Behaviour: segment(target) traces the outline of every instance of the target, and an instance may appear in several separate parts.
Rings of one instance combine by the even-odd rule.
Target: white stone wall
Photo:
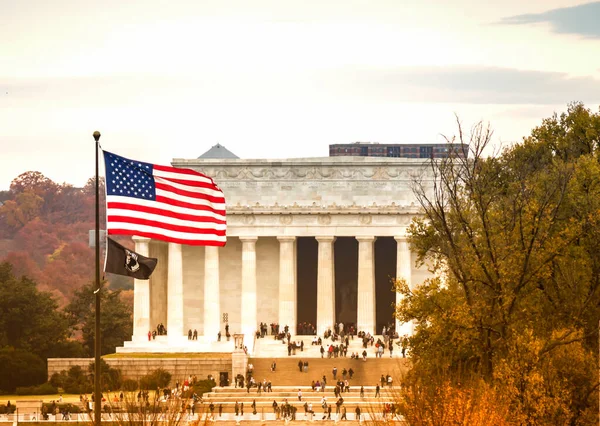
[[[199,335],[203,335],[204,309],[204,247],[200,246],[183,246],[183,300],[184,312],[183,321],[185,334],[189,329],[193,330],[196,329]]]

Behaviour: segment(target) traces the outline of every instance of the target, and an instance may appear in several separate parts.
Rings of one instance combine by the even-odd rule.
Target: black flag
[[[105,267],[105,272],[132,277],[138,279],[146,280],[149,279],[157,264],[157,259],[144,256],[126,248],[110,238],[107,237],[107,251]]]

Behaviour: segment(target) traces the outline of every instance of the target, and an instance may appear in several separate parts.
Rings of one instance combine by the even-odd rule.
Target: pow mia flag
[[[146,280],[149,279],[157,264],[157,259],[146,257],[133,251],[128,249],[110,238],[107,238],[107,250],[105,266],[105,272],[132,277],[138,279]]]

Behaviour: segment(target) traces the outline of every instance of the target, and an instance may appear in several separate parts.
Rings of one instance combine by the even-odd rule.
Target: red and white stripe
[[[107,224],[108,234],[136,235],[175,243],[195,245],[224,246],[226,241],[226,208],[224,195],[211,178],[193,170],[153,165],[153,176],[155,180],[156,200],[148,200],[116,195],[107,195]]]

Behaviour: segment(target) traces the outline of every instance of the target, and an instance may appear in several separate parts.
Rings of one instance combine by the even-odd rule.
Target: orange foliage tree
[[[526,424],[548,425],[567,424],[586,424],[592,414],[598,412],[598,324],[600,317],[600,114],[595,114],[580,104],[572,104],[567,113],[547,119],[520,144],[509,147],[497,156],[485,157],[492,135],[491,131],[480,123],[467,135],[459,125],[458,142],[470,145],[469,158],[452,158],[432,161],[428,180],[416,180],[414,190],[424,214],[410,225],[410,243],[420,262],[427,264],[438,275],[414,290],[399,281],[398,288],[404,297],[396,312],[400,321],[415,321],[416,334],[410,338],[410,351],[416,363],[415,369],[424,373],[441,370],[454,371],[458,365],[486,380],[494,390],[509,398],[513,416]],[[573,354],[573,363],[567,362],[569,352]]]

